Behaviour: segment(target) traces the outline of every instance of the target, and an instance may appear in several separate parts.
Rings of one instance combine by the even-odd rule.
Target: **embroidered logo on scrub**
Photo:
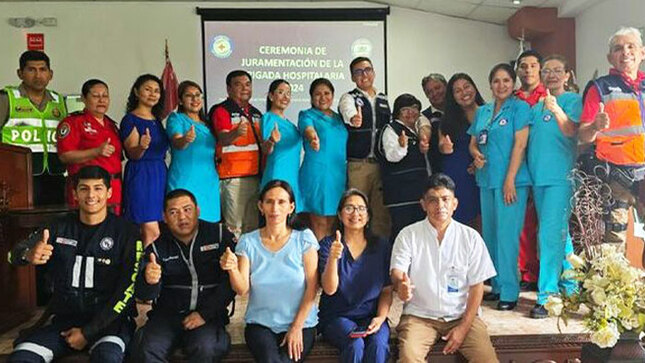
[[[102,239],[99,245],[104,251],[108,251],[109,250],[113,247],[114,243],[113,239],[109,237],[106,237]]]
[[[214,243],[216,244],[212,244],[201,246],[199,251],[204,252],[218,249],[219,247],[219,243]]]
[[[499,121],[499,125],[501,126],[505,126],[508,122],[507,119],[503,118]]]
[[[549,114],[548,114],[543,117],[543,121],[547,122],[551,120],[552,116]]]

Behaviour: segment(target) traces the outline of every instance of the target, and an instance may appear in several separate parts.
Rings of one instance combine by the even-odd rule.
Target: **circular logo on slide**
[[[351,47],[351,51],[353,58],[361,56],[366,57],[370,57],[372,52],[373,46],[370,40],[363,38],[359,38],[352,43]]]
[[[230,38],[224,35],[219,35],[214,37],[211,43],[210,51],[215,57],[220,58],[227,58],[231,55],[233,50],[233,46],[232,42]]]

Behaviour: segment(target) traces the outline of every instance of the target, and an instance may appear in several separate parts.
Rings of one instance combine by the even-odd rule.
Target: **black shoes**
[[[517,301],[499,301],[499,302],[497,305],[497,310],[503,311],[507,311],[512,310],[516,307],[517,303]]]
[[[488,293],[484,293],[483,298],[484,301],[495,301],[499,300],[500,296],[500,294],[499,293],[487,292]]]
[[[520,281],[520,290],[523,291],[537,291],[537,282]]]
[[[544,305],[540,304],[536,304],[531,310],[530,313],[530,317],[534,319],[543,319],[548,317],[548,312],[544,306]]]

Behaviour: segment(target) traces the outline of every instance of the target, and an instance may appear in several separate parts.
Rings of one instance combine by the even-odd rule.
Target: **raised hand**
[[[454,151],[454,145],[449,135],[445,134],[447,135],[442,135],[440,136],[439,145],[440,152],[443,154],[452,154]]]
[[[53,254],[54,246],[46,242],[49,240],[49,230],[44,228],[42,237],[40,241],[31,249],[29,251],[25,257],[29,263],[36,265],[41,265],[46,264]]]
[[[279,130],[278,125],[277,123],[274,124],[274,128],[271,132],[271,134],[270,136],[272,140],[274,143],[278,143],[279,142],[281,138],[281,134]]]
[[[551,95],[550,91],[547,88],[547,93],[543,100],[544,104],[544,108],[549,111],[555,115],[557,115],[563,112],[560,106],[558,105],[557,100],[555,96]]]
[[[249,126],[250,128],[249,121],[245,118],[243,118],[241,122],[239,124],[236,131],[239,137],[247,134],[248,130]]]
[[[145,279],[147,284],[154,285],[159,283],[161,277],[162,271],[161,266],[157,263],[155,254],[151,252],[149,262],[146,266],[145,271]]]
[[[110,144],[111,138],[108,138],[107,140],[98,147],[96,148],[97,156],[109,157],[115,152],[115,148],[114,146]]]
[[[361,107],[357,107],[357,114],[350,119],[350,122],[352,126],[357,128],[362,126],[362,109]]]
[[[146,128],[145,134],[141,136],[140,139],[139,143],[142,148],[142,149],[146,150],[149,148],[151,141],[151,137],[149,128]]]
[[[407,148],[408,140],[408,136],[406,135],[404,130],[402,130],[400,135],[399,136],[398,141],[400,146],[405,148],[406,146]]]
[[[342,256],[343,251],[344,247],[342,243],[341,242],[341,234],[339,230],[337,230],[336,233],[336,237],[334,241],[335,242],[332,242],[329,254],[329,258],[332,259],[336,260],[341,258]]]
[[[224,271],[228,271],[233,270],[238,268],[238,260],[236,255],[231,251],[230,247],[227,247],[224,253],[220,258],[220,266]]]
[[[429,136],[425,133],[421,133],[420,135],[419,148],[420,152],[424,154],[428,152],[430,147],[430,140]]]
[[[605,107],[604,103],[601,102],[599,105],[599,110],[595,117],[594,121],[594,125],[595,129],[599,131],[602,130],[609,128],[610,124],[610,120],[609,116],[605,111]]]
[[[413,291],[415,287],[411,282],[407,274],[404,271],[402,279],[399,285],[398,291],[398,295],[401,300],[405,302],[409,301],[412,297],[413,295]]]
[[[192,124],[189,130],[188,130],[184,136],[184,139],[186,143],[191,143],[196,139],[196,135],[195,126],[193,125]]]

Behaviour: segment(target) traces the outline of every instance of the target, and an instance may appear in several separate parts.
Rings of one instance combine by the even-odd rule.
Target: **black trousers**
[[[224,327],[212,322],[208,322],[200,327],[192,330],[185,330],[182,324],[185,314],[152,313],[145,326],[137,332],[133,344],[131,358],[131,362],[167,362],[169,356],[175,347],[181,347],[189,362],[215,362],[221,360],[228,352],[230,348],[230,338]]]
[[[257,324],[247,324],[244,331],[246,343],[256,362],[267,363],[273,363],[294,362],[294,360],[290,359],[286,345],[282,347],[279,346],[287,332],[275,333],[267,327]],[[314,344],[315,336],[315,328],[304,328],[302,332],[303,338],[303,351],[300,362],[303,362],[312,349]]]

